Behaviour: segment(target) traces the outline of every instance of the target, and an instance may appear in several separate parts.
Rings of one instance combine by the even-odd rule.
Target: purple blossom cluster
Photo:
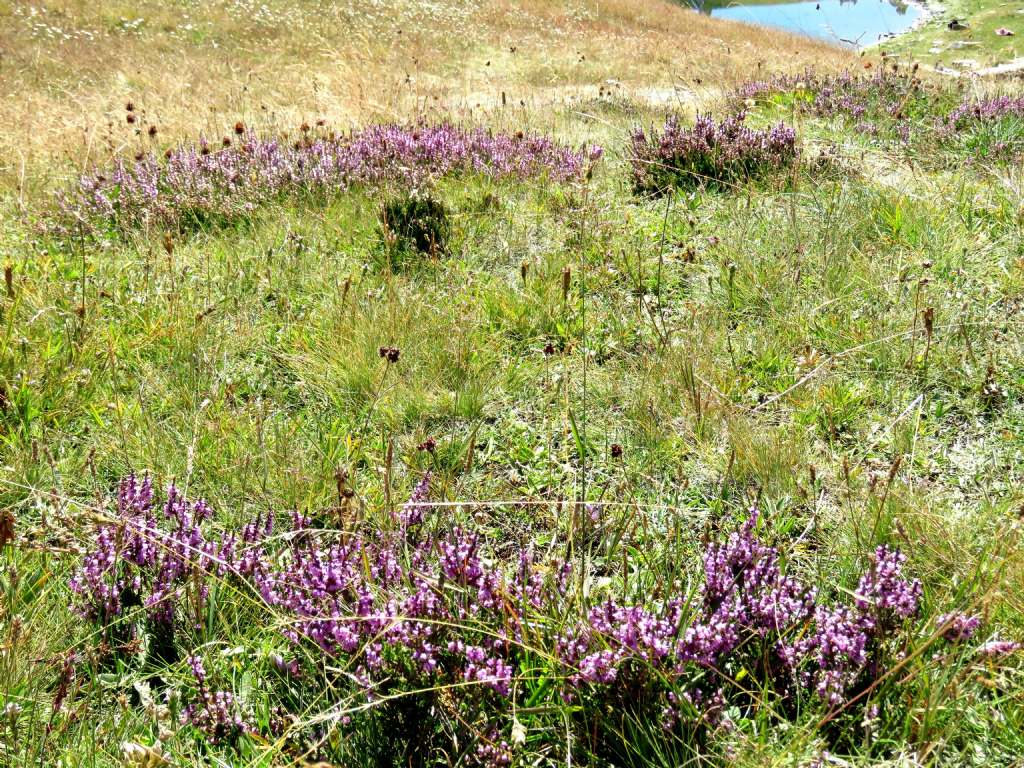
[[[197,696],[182,710],[180,718],[183,723],[189,724],[205,733],[212,742],[217,743],[233,740],[243,732],[253,730],[238,713],[238,705],[232,693],[225,691],[212,691],[208,683],[206,670],[201,658],[197,655],[193,655],[188,658],[188,664],[193,676],[197,690]]]
[[[935,621],[936,625],[941,629],[943,638],[952,643],[961,643],[971,638],[981,625],[981,617],[957,612],[938,615]]]
[[[844,702],[846,693],[865,674],[878,676],[878,658],[884,658],[882,645],[903,622],[917,613],[921,592],[920,581],[904,579],[902,571],[906,558],[903,553],[883,546],[876,549],[871,566],[860,580],[852,606],[829,607],[818,605],[814,611],[811,631],[795,642],[779,644],[779,653],[804,686],[813,688],[820,697],[836,707]]]
[[[761,539],[758,511],[722,541],[706,545],[698,591],[672,590],[631,602],[625,590],[586,600],[576,588],[572,562],[563,557],[537,558],[529,547],[493,549],[479,533],[450,525],[432,513],[430,475],[425,475],[389,527],[354,531],[317,530],[309,517],[293,512],[290,526],[274,535],[271,515],[259,516],[238,533],[211,538],[201,531],[211,512],[204,502],[188,503],[172,485],[158,517],[150,479],[126,478],[118,492],[117,519],[101,527],[72,584],[82,614],[104,627],[126,618],[127,607],[140,604],[156,623],[194,615],[186,606],[203,599],[214,579],[230,578],[247,587],[279,616],[285,652],[273,656],[274,667],[293,681],[312,681],[323,664],[345,670],[353,692],[373,704],[403,693],[448,690],[448,695],[499,706],[524,691],[517,681],[541,667],[555,697],[597,710],[643,700],[666,727],[713,725],[750,686],[734,682],[740,669],[760,677],[753,685],[769,687],[788,697],[809,690],[830,707],[844,706],[852,693],[884,673],[910,636],[921,598],[921,583],[904,575],[906,556],[885,546],[876,549],[849,602],[836,602],[786,570],[779,550]],[[188,658],[198,691],[182,717],[217,742],[251,729],[230,691],[213,692],[200,658]],[[978,630],[978,618],[951,613],[938,619],[948,640],[961,642]],[[508,744],[497,730],[479,744],[479,759],[506,765]],[[988,651],[993,656],[1016,649],[1011,642]]]
[[[642,193],[662,193],[673,188],[734,183],[760,177],[793,164],[799,158],[795,131],[781,122],[765,130],[751,129],[744,124],[744,113],[717,122],[708,115],[699,115],[691,128],[684,126],[677,115],[669,115],[661,131],[652,130],[649,134],[639,127],[632,132],[629,151],[634,189]]]
[[[1016,97],[1004,95],[980,100],[965,100],[948,114],[945,121],[947,127],[954,130],[959,130],[978,123],[988,123],[1009,118],[1024,120],[1024,97]]]
[[[106,627],[121,618],[139,620],[145,618],[172,633],[175,623],[189,614],[195,622],[202,614],[212,577],[223,577],[234,565],[235,537],[229,535],[218,541],[206,539],[201,525],[210,518],[211,509],[204,501],[188,502],[174,486],[170,486],[158,517],[151,480],[131,475],[120,483],[117,498],[116,520],[100,527],[93,550],[86,554],[69,584],[77,596],[77,607],[82,616]]]
[[[907,73],[881,68],[870,74],[859,74],[846,70],[838,73],[820,74],[810,69],[796,75],[779,75],[769,79],[746,82],[738,87],[729,100],[738,108],[749,105],[750,101],[764,100],[773,96],[791,94],[811,113],[821,117],[840,116],[856,120],[868,115],[886,114],[893,117],[899,116],[920,99],[928,97],[922,82],[911,73]]]
[[[911,117],[929,113],[932,95],[912,70],[905,72],[882,67],[869,74],[858,74],[847,70],[839,73],[820,74],[810,69],[796,75],[782,75],[743,84],[732,93],[730,101],[736,109],[748,108],[754,103],[785,95],[793,99],[796,107],[809,114],[824,118],[841,118],[850,122],[859,134],[876,137],[893,130],[895,136],[905,142],[909,140],[911,131]]]
[[[559,181],[580,178],[603,153],[598,145],[574,150],[543,135],[496,133],[481,129],[468,129],[448,123],[374,126],[342,136],[308,134],[295,143],[246,131],[227,146],[211,147],[206,140],[171,150],[161,157],[149,152],[134,160],[118,159],[110,168],[83,176],[74,190],[58,199],[57,233],[68,232],[159,227],[172,229],[209,221],[230,220],[253,211],[259,205],[288,193],[334,193],[356,186],[394,186],[420,188],[444,176],[461,173],[478,173],[494,178],[526,178],[543,175]]]

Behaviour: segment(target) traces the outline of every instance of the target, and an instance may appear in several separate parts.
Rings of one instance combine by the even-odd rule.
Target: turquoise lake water
[[[919,7],[892,0],[800,0],[796,2],[772,2],[712,0],[690,0],[689,4],[699,11],[717,18],[729,19],[758,25],[782,28],[796,33],[828,40],[849,46],[862,47],[907,30],[919,18],[921,11]]]

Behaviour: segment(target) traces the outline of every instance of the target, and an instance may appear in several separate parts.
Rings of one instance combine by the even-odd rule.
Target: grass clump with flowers
[[[585,589],[590,577],[562,548],[540,552],[533,542],[510,547],[445,519],[430,502],[431,476],[427,472],[389,524],[336,529],[297,512],[280,521],[273,512],[261,513],[239,531],[210,532],[213,509],[203,501],[189,502],[173,484],[159,501],[148,477],[122,480],[110,521],[101,525],[71,584],[80,614],[94,625],[103,643],[91,663],[139,671],[172,667],[186,678],[170,694],[178,720],[217,746],[283,738],[307,756],[350,764],[407,759],[462,748],[449,758],[466,764],[510,765],[515,758],[512,742],[557,728],[568,711],[582,734],[576,752],[613,763],[632,760],[639,746],[623,735],[632,723],[652,728],[646,737],[670,749],[677,759],[690,759],[739,712],[763,710],[762,723],[779,725],[809,703],[837,724],[900,717],[901,700],[916,684],[906,671],[922,665],[923,655],[959,653],[979,660],[1003,658],[1021,647],[1015,642],[982,642],[982,617],[954,612],[935,617],[921,615],[921,582],[903,574],[906,556],[883,545],[865,559],[863,574],[848,592],[823,590],[787,573],[778,549],[763,541],[772,533],[755,508],[737,528],[702,547],[702,573],[686,586],[659,586],[673,559],[686,555],[677,542],[661,550],[641,578],[653,591],[616,584],[596,593]],[[266,612],[278,630],[249,672],[259,692],[240,702],[231,690],[217,690],[204,659],[203,630],[213,633],[228,591],[245,612]],[[294,708],[296,687],[308,698],[333,702],[332,733],[315,725],[289,726],[281,717]],[[622,525],[597,502],[585,508],[591,527]],[[593,548],[595,562],[615,562],[623,545],[602,541]],[[385,752],[365,734],[394,733]],[[571,745],[563,746],[549,758],[571,760]]]
[[[91,168],[53,204],[9,219],[0,341],[0,542],[3,560],[0,754],[9,765],[220,765],[583,766],[965,764],[1013,765],[1024,748],[1022,506],[1021,192],[1008,146],[960,164],[970,142],[1019,117],[1017,94],[927,83],[917,73],[858,76],[798,72],[702,105],[698,117],[623,93],[543,108],[503,107],[479,122],[429,118],[338,133],[312,118],[292,138],[225,120],[226,141],[177,144]],[[827,175],[806,159],[819,149],[837,162]]]
[[[916,64],[909,68],[895,64],[861,75],[853,73],[823,74],[810,70],[794,75],[781,75],[765,80],[751,81],[736,88],[729,99],[734,108],[767,104],[806,116],[839,122],[847,130],[870,141],[879,141],[901,147],[921,160],[946,164],[981,161],[1012,164],[1019,163],[1024,153],[1020,129],[1024,108],[1019,97],[1009,94],[970,94],[923,79]]]
[[[79,232],[181,230],[237,221],[253,213],[262,204],[286,195],[337,195],[355,186],[416,188],[426,186],[439,178],[460,173],[480,173],[493,178],[523,179],[544,174],[554,182],[582,176],[588,164],[601,156],[600,146],[577,152],[539,136],[493,134],[482,129],[470,131],[450,124],[387,125],[374,127],[342,137],[302,124],[299,138],[289,145],[285,139],[260,137],[239,122],[234,127],[235,141],[226,136],[217,148],[204,139],[196,145],[167,150],[162,158],[152,153],[137,155],[134,162],[118,159],[112,168],[84,176],[71,194],[61,197],[54,231],[68,236]]]
[[[743,124],[745,115],[741,112],[717,122],[709,116],[699,114],[693,127],[683,127],[677,115],[669,115],[662,131],[649,133],[637,128],[631,136],[631,157],[634,190],[641,193],[663,193],[679,187],[726,185],[747,182],[790,167],[798,160],[798,151],[795,131],[782,123],[763,130],[749,128]]]

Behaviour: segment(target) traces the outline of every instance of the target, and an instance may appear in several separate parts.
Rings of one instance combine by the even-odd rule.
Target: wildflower
[[[981,618],[977,616],[969,616],[959,612],[942,614],[935,619],[935,624],[942,629],[942,637],[952,643],[962,642],[970,638],[980,626]]]
[[[431,481],[431,473],[427,472],[423,476],[414,489],[409,499],[402,508],[399,519],[404,530],[422,523],[430,507],[425,503],[429,494]]]
[[[399,185],[408,189],[423,188],[439,177],[461,173],[479,173],[495,178],[524,178],[546,174],[554,180],[580,179],[589,171],[588,160],[599,153],[595,146],[574,151],[542,136],[495,134],[482,129],[466,130],[449,124],[383,125],[370,127],[343,137],[315,138],[310,131],[301,131],[302,138],[288,145],[283,139],[255,137],[240,120],[234,127],[235,134],[246,138],[237,147],[222,140],[223,149],[214,155],[206,141],[165,151],[165,165],[158,165],[146,156],[132,166],[118,160],[109,174],[92,174],[82,177],[77,190],[66,193],[59,204],[57,230],[85,220],[100,228],[111,221],[123,229],[156,222],[169,228],[200,211],[225,218],[247,214],[254,205],[290,190],[343,191],[357,185],[370,186]]]
[[[397,363],[400,357],[400,352],[399,348],[391,346],[381,346],[378,351],[379,355],[382,359],[386,359],[390,363]]]
[[[1024,644],[1012,641],[994,639],[987,642],[978,648],[978,654],[984,657],[992,658],[1009,655],[1016,652],[1024,647]]]
[[[673,114],[668,117],[661,132],[653,132],[649,135],[640,128],[633,131],[629,150],[635,190],[639,192],[662,192],[679,185],[702,185],[753,178],[792,164],[798,156],[795,131],[781,123],[766,130],[749,129],[743,123],[743,113],[717,123],[708,116],[699,115],[692,129],[683,127],[678,116]]]

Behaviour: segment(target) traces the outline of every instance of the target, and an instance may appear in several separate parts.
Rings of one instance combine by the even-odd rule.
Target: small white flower
[[[517,717],[513,716],[513,724],[511,732],[511,738],[514,745],[520,746],[525,745],[527,732],[525,726],[519,721]]]

